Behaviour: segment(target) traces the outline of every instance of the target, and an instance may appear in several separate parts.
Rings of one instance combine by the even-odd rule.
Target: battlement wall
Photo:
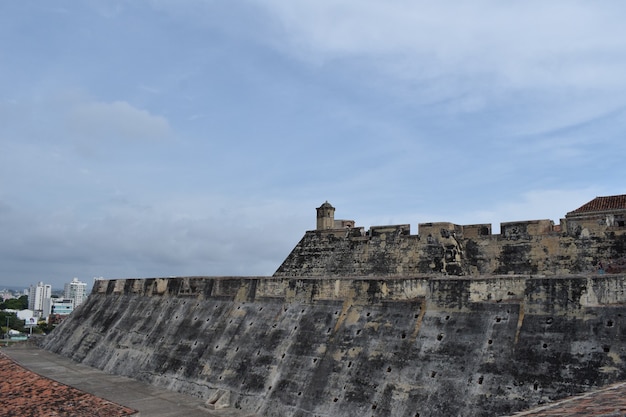
[[[219,394],[230,406],[267,416],[339,416],[446,417],[460,415],[471,417],[501,416],[625,379],[626,375],[626,278],[625,274],[546,277],[516,276],[443,278],[439,276],[338,278],[334,277],[204,277],[98,280],[89,299],[45,339],[45,348],[85,364],[209,400]]]
[[[501,223],[501,234],[491,234],[491,224],[483,224],[463,226],[445,222],[419,224],[419,235],[411,235],[409,225],[375,226],[366,231],[362,228],[333,229],[308,231],[277,270],[273,276],[398,276],[410,274],[477,275],[531,274],[554,275],[603,272],[609,273],[626,272],[626,227],[594,218],[580,220],[572,219],[564,220],[556,227],[551,220],[537,220]]]

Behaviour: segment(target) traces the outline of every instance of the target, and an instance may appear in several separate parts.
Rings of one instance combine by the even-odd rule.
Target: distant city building
[[[0,291],[0,298],[2,298],[4,300],[13,299],[11,298],[16,298],[13,292],[6,289],[4,289]]]
[[[52,289],[51,285],[40,282],[36,285],[31,285],[29,289],[28,302],[29,300],[29,309],[34,311],[40,316],[45,318],[50,314],[51,308],[51,301]]]
[[[70,299],[52,299],[52,303],[51,314],[65,315],[69,315],[73,311],[74,307],[74,300]]]
[[[64,299],[71,300],[73,301],[73,308],[77,307],[85,301],[87,297],[87,284],[78,280],[78,278],[73,278],[72,282],[65,284],[64,289]]]

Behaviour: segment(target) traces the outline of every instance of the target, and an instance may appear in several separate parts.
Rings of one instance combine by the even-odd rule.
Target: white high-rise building
[[[64,287],[64,298],[67,299],[73,300],[73,307],[76,308],[86,300],[87,296],[87,289],[86,291],[87,284],[78,280],[78,278],[73,278],[72,283],[66,283]]]
[[[29,309],[39,313],[41,316],[46,317],[50,314],[49,310],[51,305],[50,301],[52,293],[51,285],[40,282],[36,285],[31,285],[29,288],[28,300],[29,304]]]

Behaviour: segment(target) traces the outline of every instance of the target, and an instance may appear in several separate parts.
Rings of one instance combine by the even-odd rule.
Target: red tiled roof
[[[527,411],[521,412],[510,417],[621,417],[626,415],[626,381],[601,389],[559,401]]]
[[[0,416],[30,416],[81,417],[113,417],[134,416],[139,415],[137,411],[114,403],[52,380],[41,376],[22,367],[0,351],[0,371],[2,375],[0,379]]]
[[[601,197],[597,197],[594,199],[575,210],[568,213],[568,215],[601,211],[617,210],[622,209],[626,209],[626,194],[621,195],[609,196]]]

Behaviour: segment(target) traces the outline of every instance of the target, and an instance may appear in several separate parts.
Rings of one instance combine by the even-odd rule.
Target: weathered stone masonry
[[[229,393],[231,405],[267,416],[500,416],[626,378],[626,293],[626,275],[544,277],[510,276],[484,278],[363,278],[359,279],[303,278],[186,278],[97,281],[90,299],[46,339],[46,348],[92,366],[207,399],[218,390]]]
[[[551,220],[538,220],[501,223],[501,234],[491,234],[491,224],[463,225],[444,222],[419,224],[419,235],[410,235],[410,225],[375,226],[366,231],[361,227],[354,227],[354,221],[333,220],[334,208],[326,202],[318,210],[318,229],[307,232],[273,276],[397,276],[421,274],[473,275],[518,274],[564,275],[579,273],[612,272],[626,272],[626,195],[622,196],[599,197],[566,215],[556,227]]]

